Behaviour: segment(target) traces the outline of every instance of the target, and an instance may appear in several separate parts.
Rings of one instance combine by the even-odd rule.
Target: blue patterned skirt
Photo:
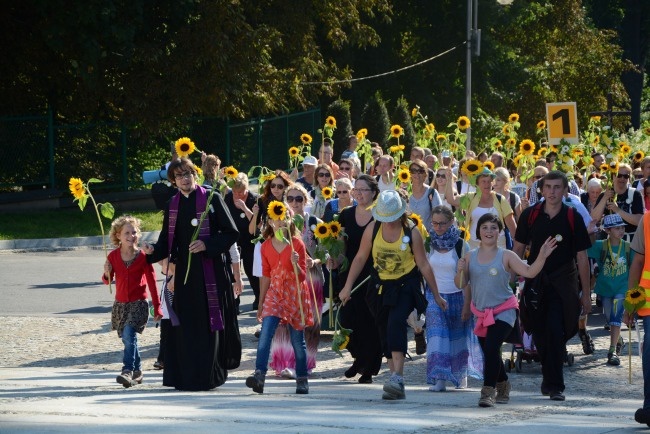
[[[443,380],[451,382],[457,387],[464,378],[470,376],[482,380],[483,356],[478,340],[473,332],[474,323],[473,316],[467,321],[461,321],[464,298],[462,291],[440,295],[447,301],[448,307],[446,311],[442,311],[435,302],[432,293],[427,288],[426,295],[429,302],[426,312],[427,362],[427,383],[435,384],[436,380]]]

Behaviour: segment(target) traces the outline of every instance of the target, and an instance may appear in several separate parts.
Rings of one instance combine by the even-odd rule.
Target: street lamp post
[[[472,56],[480,54],[480,31],[477,27],[478,21],[478,0],[467,0],[467,32],[466,69],[466,86],[465,93],[466,115],[470,121],[470,126],[466,131],[467,136],[466,143],[466,148],[471,150],[471,127],[472,103],[471,99],[472,95]]]

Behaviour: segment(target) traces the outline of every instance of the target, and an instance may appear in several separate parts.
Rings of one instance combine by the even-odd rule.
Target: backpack
[[[529,228],[533,225],[539,215],[544,202],[542,201],[535,204],[532,208],[530,213],[528,217],[527,223]],[[573,207],[567,205],[568,211],[568,219],[570,227],[572,232],[574,231],[575,211]]]

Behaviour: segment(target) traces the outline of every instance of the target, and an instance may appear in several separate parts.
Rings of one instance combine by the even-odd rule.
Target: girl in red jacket
[[[142,333],[148,320],[149,309],[147,299],[147,285],[154,308],[154,322],[162,319],[162,313],[153,266],[147,263],[146,256],[138,247],[138,240],[140,233],[140,220],[127,214],[113,220],[109,236],[111,241],[117,248],[110,252],[104,265],[103,283],[107,284],[115,278],[116,286],[115,300],[112,310],[112,329],[117,331],[124,344],[123,366],[121,374],[115,380],[126,388],[142,382],[143,376],[136,332]]]

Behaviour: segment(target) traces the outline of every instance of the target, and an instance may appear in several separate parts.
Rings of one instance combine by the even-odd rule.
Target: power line
[[[460,44],[434,56],[411,65],[394,70],[370,76],[365,77],[355,78],[344,80],[325,81],[317,82],[301,82],[302,85],[326,85],[348,83],[371,79],[385,76],[394,74],[419,66],[429,62],[445,55],[453,51],[466,44],[466,41]]]

